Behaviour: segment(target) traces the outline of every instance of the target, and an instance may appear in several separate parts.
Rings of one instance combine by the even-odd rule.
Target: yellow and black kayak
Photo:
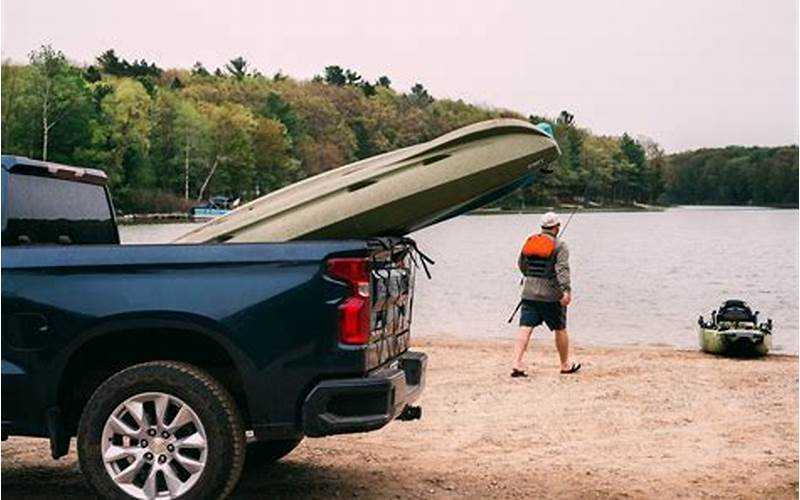
[[[758,324],[758,311],[753,312],[744,301],[732,299],[725,301],[719,309],[712,312],[710,321],[706,321],[701,315],[698,320],[698,334],[700,347],[702,351],[715,354],[735,356],[763,356],[768,353],[772,345],[772,320]]]

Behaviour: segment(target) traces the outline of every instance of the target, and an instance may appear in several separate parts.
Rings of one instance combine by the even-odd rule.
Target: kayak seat
[[[716,317],[718,322],[741,322],[746,321],[755,322],[756,318],[752,311],[744,302],[731,300],[726,302],[720,309]]]

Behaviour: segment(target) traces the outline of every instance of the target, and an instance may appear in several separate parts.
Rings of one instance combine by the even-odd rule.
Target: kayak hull
[[[701,327],[698,334],[701,351],[715,354],[735,356],[763,356],[767,355],[772,345],[772,334],[758,329],[730,329],[722,330]]]
[[[529,123],[521,120],[499,119],[479,123],[462,128],[434,140],[367,159],[320,174],[257,199],[178,238],[175,243],[288,241],[302,239],[368,238],[379,236],[401,236],[493,201],[520,186],[530,183],[538,168],[556,159],[560,153],[552,138]]]

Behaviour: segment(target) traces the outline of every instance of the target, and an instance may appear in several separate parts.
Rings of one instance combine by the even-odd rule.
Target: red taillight
[[[350,285],[351,295],[339,305],[339,339],[341,343],[351,345],[363,345],[368,343],[370,335],[370,311],[371,307],[370,292],[370,267],[368,259],[362,258],[334,258],[327,261],[328,274],[333,278],[344,281]]]

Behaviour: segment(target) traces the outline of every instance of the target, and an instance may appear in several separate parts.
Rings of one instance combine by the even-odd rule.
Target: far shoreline
[[[715,205],[711,204],[693,205],[654,205],[628,206],[590,207],[577,206],[577,211],[575,205],[562,204],[557,206],[539,206],[516,209],[488,208],[475,209],[464,215],[494,215],[517,214],[539,214],[549,211],[554,211],[558,213],[569,213],[573,211],[585,213],[653,213],[664,212],[670,209],[677,209],[689,207],[700,210],[729,209],[738,209],[745,210],[749,209],[768,210],[798,210],[799,205]]]
[[[469,216],[476,215],[511,215],[540,214],[549,211],[554,211],[560,213],[570,213],[574,211],[584,213],[658,213],[673,209],[685,207],[693,207],[710,210],[719,209],[748,209],[799,210],[797,205],[662,205],[625,206],[613,207],[578,207],[577,211],[575,205],[561,205],[559,206],[540,206],[517,209],[485,208],[473,210],[464,214]],[[124,225],[168,224],[179,223],[203,223],[214,219],[196,219],[187,213],[179,212],[169,213],[151,213],[117,214],[117,224]]]

